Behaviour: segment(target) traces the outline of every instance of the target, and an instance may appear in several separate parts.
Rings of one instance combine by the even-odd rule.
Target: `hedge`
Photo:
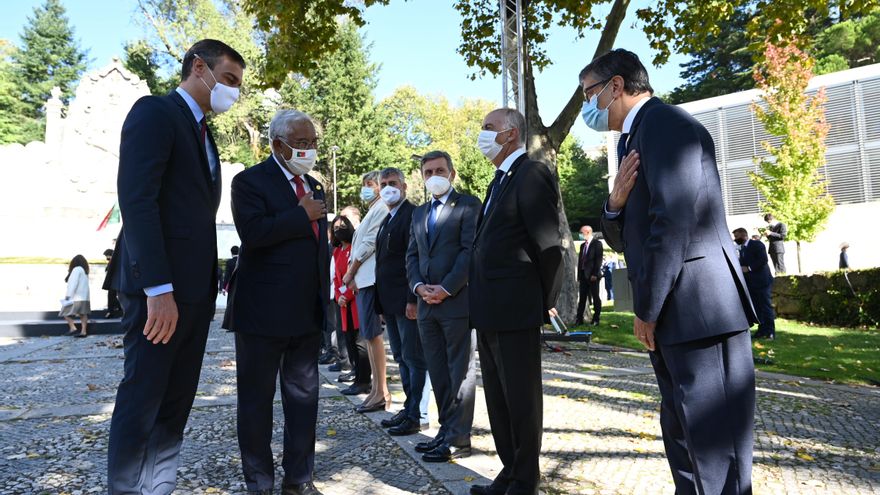
[[[847,327],[870,327],[877,328],[880,324],[880,267],[870,269],[850,271],[846,274],[842,271],[804,275],[780,276],[775,278],[773,290],[773,304],[779,317],[824,325]],[[849,284],[844,276],[848,276]]]

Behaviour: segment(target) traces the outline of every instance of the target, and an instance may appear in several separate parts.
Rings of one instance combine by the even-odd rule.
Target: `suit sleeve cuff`
[[[173,285],[170,283],[162,285],[144,288],[144,292],[146,296],[151,297],[155,297],[166,293],[173,292]]]
[[[444,290],[444,293],[445,291],[447,295],[451,297],[452,295],[446,288],[441,285],[440,287]]]
[[[606,205],[604,209],[604,214],[607,219],[612,220],[616,219],[620,214],[620,211],[615,212],[611,212],[608,208],[606,202]]]
[[[418,282],[413,286],[412,291],[412,293],[416,295],[418,294],[417,292],[417,288],[422,285],[426,285],[422,282]]]

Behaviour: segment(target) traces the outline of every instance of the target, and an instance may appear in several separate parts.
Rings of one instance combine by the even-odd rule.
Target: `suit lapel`
[[[176,90],[172,90],[169,96],[178,106],[193,132],[194,138],[201,152],[200,156],[201,158],[203,173],[208,183],[213,189],[215,185],[211,175],[205,144],[201,138],[201,132],[198,121],[196,121],[192,111],[184,99]],[[209,129],[207,134],[213,148],[217,150],[216,145]],[[219,156],[218,158],[218,180],[219,178]]]
[[[460,196],[454,189],[448,198],[446,203],[441,210],[439,215],[435,222],[435,227],[434,234],[430,240],[429,248],[433,248],[437,238],[439,237],[441,231],[457,202]],[[429,206],[429,215],[431,210]]]
[[[635,142],[634,138],[645,115],[652,107],[664,104],[658,97],[651,97],[642,107],[637,113],[633,121],[633,123],[630,129],[628,140],[625,147],[625,151],[627,154],[630,150],[630,144]]]
[[[504,197],[505,193],[508,189],[513,181],[514,176],[521,166],[528,158],[528,154],[524,154],[514,161],[506,175],[505,174],[497,194],[492,198],[487,211],[485,213],[475,235],[475,239],[478,238],[484,227],[491,218],[496,209],[497,206]]]
[[[288,203],[293,207],[297,207],[299,205],[299,201],[294,191],[286,177],[273,157],[271,156],[263,162],[266,166],[266,172],[269,176],[269,182],[271,182],[277,191],[279,195],[283,195]]]

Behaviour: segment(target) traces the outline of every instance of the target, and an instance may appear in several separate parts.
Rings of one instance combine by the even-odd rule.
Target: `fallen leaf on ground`
[[[93,384],[87,384],[87,387],[89,391],[94,391],[97,389],[97,385]]]

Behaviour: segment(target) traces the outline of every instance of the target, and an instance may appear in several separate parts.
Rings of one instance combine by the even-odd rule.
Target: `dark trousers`
[[[614,299],[613,290],[613,282],[611,274],[604,276],[605,283],[604,281],[607,299],[610,301]]]
[[[284,470],[284,484],[311,482],[314,463],[319,382],[317,361],[321,338],[320,330],[316,329],[314,333],[296,337],[275,337],[236,332],[237,389],[238,393],[237,430],[245,481],[248,491],[273,489],[275,472],[271,447],[275,385],[280,371],[281,397],[285,420],[284,429],[282,466]]]
[[[770,252],[769,256],[771,259],[774,269],[775,275],[783,275],[786,273],[786,269],[784,259],[784,252],[776,253],[778,252]]]
[[[147,315],[146,296],[118,293],[124,313],[121,323],[125,333],[123,339],[125,359],[124,376],[119,386],[111,422],[108,446],[108,485],[110,494],[171,494],[175,488],[179,453],[183,438],[183,433],[196,392],[210,323],[214,313],[214,301],[198,305],[178,304],[179,317],[175,332],[167,344],[153,344],[143,336]]]
[[[507,487],[507,493],[513,495],[534,495],[538,493],[540,473],[539,467],[542,433],[542,397],[540,331],[537,327],[524,330],[497,332],[477,331],[483,383],[490,425],[497,452],[504,466],[494,484]]]
[[[661,395],[661,425],[666,453],[676,488],[676,494],[738,495],[751,493],[751,481],[755,403],[755,379],[750,336],[748,330],[675,345],[659,345],[656,352],[650,353]]]
[[[120,314],[122,310],[120,304],[117,293],[117,291],[113,289],[108,289],[107,308],[107,312],[111,314],[111,316],[116,316]]]
[[[402,386],[406,397],[403,408],[407,417],[414,422],[421,423],[421,418],[420,406],[427,376],[427,367],[416,321],[408,319],[405,315],[384,315],[388,338],[394,360],[398,363]]]
[[[581,323],[584,319],[585,308],[589,299],[592,303],[593,309],[592,322],[598,322],[600,318],[602,304],[599,291],[599,283],[598,279],[594,282],[589,281],[589,276],[585,276],[587,279],[579,281],[579,299],[576,318],[576,322]]]
[[[759,322],[756,336],[775,336],[775,314],[772,305],[772,284],[765,287],[748,287]]]
[[[344,308],[347,321],[347,326],[348,330],[344,333],[344,339],[347,349],[348,358],[354,372],[354,384],[367,385],[371,384],[371,368],[367,348],[367,342],[363,339],[359,337],[359,330],[354,327],[353,315],[350,305]]]
[[[474,412],[476,379],[475,358],[476,337],[474,331],[469,327],[469,318],[435,318],[430,316],[419,320],[418,325],[423,348],[431,351],[425,354],[428,370],[438,408],[440,428],[437,437],[442,436],[447,444],[457,446],[470,445]]]

